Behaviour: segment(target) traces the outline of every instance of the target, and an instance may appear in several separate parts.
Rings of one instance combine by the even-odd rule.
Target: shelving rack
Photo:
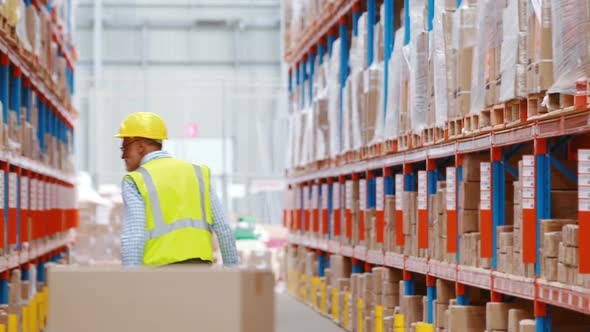
[[[51,2],[39,0],[12,1],[21,11],[18,25],[25,25],[24,21],[30,19],[27,15],[34,13],[35,21],[29,33],[41,39],[42,45],[26,47],[27,41],[20,38],[31,37],[18,34],[17,27],[11,24],[5,15],[7,8],[0,16],[0,102],[2,106],[2,120],[0,148],[0,229],[0,305],[8,305],[8,289],[11,271],[15,269],[21,269],[23,280],[29,280],[29,270],[33,264],[37,268],[36,281],[42,286],[45,282],[44,267],[46,263],[60,260],[63,254],[68,252],[70,243],[67,231],[78,224],[75,175],[71,161],[73,153],[74,128],[78,114],[71,102],[71,96],[74,92],[76,50],[71,41],[72,1],[66,0],[55,6]]]
[[[404,271],[405,279],[411,283],[411,274],[415,273],[455,282],[459,303],[465,303],[465,285],[490,290],[492,301],[501,301],[503,294],[534,301],[538,331],[550,331],[549,306],[561,307],[590,315],[590,289],[554,282],[548,282],[540,278],[540,220],[550,218],[550,204],[551,186],[547,184],[552,166],[576,182],[581,176],[566,170],[552,154],[555,149],[562,148],[568,152],[565,158],[582,162],[587,160],[590,144],[581,139],[581,134],[590,133],[590,102],[587,89],[588,83],[578,82],[573,106],[528,118],[526,100],[521,103],[519,120],[476,131],[436,144],[399,151],[395,147],[388,150],[383,142],[380,156],[352,161],[344,156],[322,162],[315,162],[303,168],[287,170],[286,174],[289,184],[284,214],[285,225],[291,230],[289,244],[317,251],[320,278],[326,266],[324,258],[334,253],[352,258],[352,273],[370,270],[372,266],[386,266]],[[429,193],[436,190],[436,174],[443,173],[447,178],[447,188],[452,187],[458,196],[462,174],[462,157],[475,153],[489,153],[491,188],[491,199],[488,214],[482,213],[481,237],[486,239],[481,251],[487,251],[494,267],[490,270],[388,252],[369,250],[365,247],[344,245],[331,239],[345,234],[348,238],[345,211],[332,207],[345,204],[339,200],[335,203],[335,194],[349,181],[367,180],[366,207],[375,207],[387,194],[391,195],[398,191],[417,191],[414,185],[419,170],[427,171]],[[504,222],[506,190],[502,185],[505,181],[506,172],[514,172],[506,161],[512,158],[526,156],[533,159],[535,192],[531,212],[524,212],[523,225],[526,234],[533,234],[524,240],[522,249],[527,263],[535,263],[535,278],[525,278],[496,271],[496,228]],[[341,40],[341,68],[347,68],[347,39],[354,29],[361,8],[375,11],[377,0],[348,1],[338,0],[325,4],[318,20],[305,30],[301,39],[286,51],[285,59],[291,66],[288,86],[305,84],[313,79],[313,69],[307,71],[318,48],[327,44],[330,50],[335,31],[339,31]],[[590,206],[586,205],[588,197],[580,196],[578,216],[579,232],[579,262],[580,274],[590,272],[590,221]],[[447,253],[456,253],[459,262],[459,241],[457,212],[448,205]],[[385,0],[385,27],[394,26],[394,1]],[[384,223],[381,202],[376,219],[377,242],[383,243]],[[385,30],[385,57],[390,56],[393,46],[393,28]],[[319,223],[323,223],[324,240],[307,236],[311,232],[320,230]],[[306,195],[314,200],[312,206],[304,207],[303,202]],[[417,228],[426,227],[428,220],[420,217]],[[397,179],[405,179],[405,186],[401,185]],[[346,79],[346,72],[342,72],[341,82]],[[521,151],[534,151],[527,155]]]

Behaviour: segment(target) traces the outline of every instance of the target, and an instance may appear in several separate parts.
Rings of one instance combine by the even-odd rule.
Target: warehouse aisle
[[[276,293],[276,332],[298,332],[302,331],[311,332],[315,331],[330,332],[342,332],[342,329],[332,322],[313,311],[312,309],[294,299],[285,292]]]

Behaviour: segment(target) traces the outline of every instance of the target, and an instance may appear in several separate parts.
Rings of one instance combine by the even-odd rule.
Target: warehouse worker
[[[182,263],[209,264],[213,263],[212,232],[216,233],[219,241],[224,266],[238,265],[239,259],[233,233],[227,221],[221,205],[211,185],[209,168],[174,159],[167,152],[162,150],[162,140],[167,139],[167,131],[163,119],[154,113],[138,112],[130,115],[122,122],[119,133],[114,137],[123,139],[121,149],[128,173],[123,179],[122,192],[124,207],[124,219],[121,239],[122,261],[125,266],[149,265],[156,266]]]

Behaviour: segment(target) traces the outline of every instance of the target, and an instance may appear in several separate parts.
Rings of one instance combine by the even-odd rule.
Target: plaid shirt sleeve
[[[122,264],[126,266],[140,266],[143,262],[143,258],[145,242],[145,203],[135,184],[131,179],[123,179],[122,190],[122,196],[124,204],[124,218],[121,237],[121,254]]]
[[[213,217],[213,222],[212,227],[218,238],[222,258],[224,266],[235,266],[240,263],[235,240],[234,233],[227,221],[225,211],[217,195],[212,186],[211,185],[210,192]]]

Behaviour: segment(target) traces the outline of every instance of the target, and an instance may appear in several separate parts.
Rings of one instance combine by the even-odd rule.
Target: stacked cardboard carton
[[[559,244],[558,255],[557,280],[568,285],[583,285],[583,280],[581,276],[578,272],[578,224],[569,224],[562,227],[562,240]]]
[[[527,6],[528,16],[528,22],[527,31],[528,35],[527,42],[527,54],[528,58],[527,75],[527,91],[530,93],[537,93],[546,91],[552,86],[554,81],[553,70],[552,28],[551,1],[547,0],[540,1],[540,6],[533,6],[527,1],[521,1]]]
[[[503,39],[501,49],[501,84],[499,102],[505,102],[517,98],[526,97],[527,91],[527,72],[528,58],[526,44],[528,36],[527,33],[527,15],[526,13],[529,2],[520,0],[507,0],[507,6],[503,11]]]
[[[486,308],[482,306],[468,306],[452,305],[449,307],[449,311],[448,332],[479,332],[485,330],[486,326]]]
[[[455,285],[452,283],[441,279],[437,279],[436,286],[437,298],[434,302],[433,306],[434,312],[434,325],[437,330],[446,330],[448,327],[445,313],[449,308],[450,303],[451,299],[455,298]]]
[[[455,86],[456,108],[453,114],[449,114],[450,118],[466,115],[469,111],[471,102],[471,88],[473,52],[476,42],[475,38],[476,34],[477,12],[477,8],[468,3],[464,3],[454,14],[453,19],[453,44],[456,55],[456,82]]]
[[[446,246],[447,242],[447,225],[446,202],[446,182],[440,180],[437,184],[437,194],[429,196],[429,218],[432,222],[429,225],[429,253],[430,257],[440,261],[447,261],[447,250]]]
[[[384,241],[384,248],[385,252],[399,252],[399,248],[396,244],[396,211],[395,213],[396,197],[393,195],[386,195],[385,200],[385,218]]]
[[[417,192],[402,192],[403,218],[403,232],[405,240],[404,244],[403,253],[410,256],[418,256],[417,227]]]
[[[480,179],[480,172],[481,162],[487,160],[486,157],[475,155],[465,156],[463,163],[463,178],[459,185],[459,190],[458,215],[459,221],[460,251],[461,264],[475,266],[479,266],[479,215]]]

